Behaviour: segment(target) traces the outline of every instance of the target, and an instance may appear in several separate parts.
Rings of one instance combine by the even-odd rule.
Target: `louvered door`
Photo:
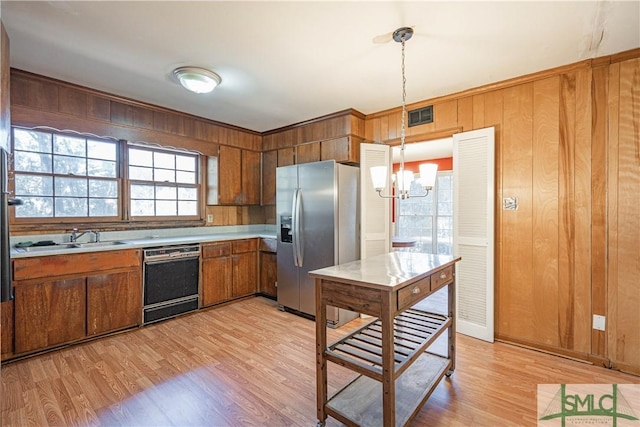
[[[386,166],[388,171],[391,170],[390,147],[383,144],[371,144],[361,143],[360,148],[360,160],[361,206],[361,259],[390,252],[390,200],[379,197],[373,186],[369,168],[376,166]],[[386,183],[388,192],[390,182]]]

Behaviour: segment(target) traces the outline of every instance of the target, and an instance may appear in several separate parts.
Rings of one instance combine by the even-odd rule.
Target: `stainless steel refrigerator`
[[[315,316],[315,280],[308,276],[309,271],[359,259],[359,211],[358,207],[359,177],[359,168],[341,164],[330,160],[319,162],[287,166],[277,168],[276,177],[277,258],[277,298],[280,308],[299,313]],[[332,307],[327,310],[328,326],[337,327],[358,316],[358,313]]]
[[[21,204],[20,200],[9,197],[8,184],[8,153],[0,146],[0,301],[4,302],[13,299],[11,270],[10,259],[9,232],[9,206]]]

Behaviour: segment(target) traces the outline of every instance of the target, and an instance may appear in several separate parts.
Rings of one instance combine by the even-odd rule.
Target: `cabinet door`
[[[352,138],[353,137],[346,136],[340,138],[323,141],[321,143],[321,160],[335,160],[336,162],[353,163],[359,163],[359,150]]]
[[[87,277],[87,335],[96,335],[141,324],[142,298],[142,288],[141,273],[137,271],[125,272],[99,275]]]
[[[316,143],[311,143],[300,145],[296,147],[297,153],[297,164],[315,162],[320,160],[320,142],[314,142]]]
[[[222,302],[231,299],[231,284],[232,280],[231,259],[229,256],[202,259],[202,300],[201,305],[206,306]]]
[[[292,147],[288,148],[284,148],[277,151],[278,152],[277,165],[278,167],[282,166],[286,166],[295,164],[295,149]]]
[[[14,304],[15,312],[15,350],[17,354],[77,340],[85,337],[86,301],[86,278],[69,279],[27,284],[16,283]]]
[[[12,355],[14,351],[13,347],[14,323],[14,300],[2,302],[0,305],[1,325],[1,335],[0,339],[2,359]]]
[[[225,146],[221,145],[219,151],[219,161],[218,165],[219,175],[218,187],[220,204],[240,204],[242,201],[242,178],[241,174],[242,162],[242,150],[237,148]]]
[[[262,182],[263,180],[262,189],[262,205],[275,205],[276,183],[276,170],[278,159],[278,152],[274,150],[262,153]]]
[[[242,150],[241,156],[242,162],[242,169],[241,173],[242,179],[242,198],[240,202],[247,205],[260,205],[261,167],[261,153],[254,151]]]
[[[277,256],[275,253],[267,252],[260,252],[260,293],[277,298],[277,290],[276,286],[277,274]]]
[[[232,256],[233,279],[232,290],[232,297],[237,297],[254,294],[257,292],[257,271],[256,252],[248,252],[246,253],[237,254]]]

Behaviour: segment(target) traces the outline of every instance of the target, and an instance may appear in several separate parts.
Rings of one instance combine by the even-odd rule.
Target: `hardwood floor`
[[[2,426],[48,425],[159,426],[268,426],[310,426],[316,424],[315,375],[315,325],[312,321],[277,310],[275,302],[260,297],[192,314],[110,337],[64,349],[2,366]],[[638,377],[501,343],[490,344],[458,334],[457,341],[457,368],[452,377],[442,381],[413,422],[414,426],[493,426],[536,425],[536,384],[544,383],[640,383]],[[330,363],[330,393],[354,375]],[[337,331],[329,330],[330,340],[358,325],[358,319]],[[340,425],[334,420],[328,419],[327,426]]]

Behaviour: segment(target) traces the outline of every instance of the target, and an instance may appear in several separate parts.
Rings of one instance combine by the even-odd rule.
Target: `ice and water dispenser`
[[[280,238],[281,242],[288,243],[292,243],[292,216],[284,215],[280,217]]]

